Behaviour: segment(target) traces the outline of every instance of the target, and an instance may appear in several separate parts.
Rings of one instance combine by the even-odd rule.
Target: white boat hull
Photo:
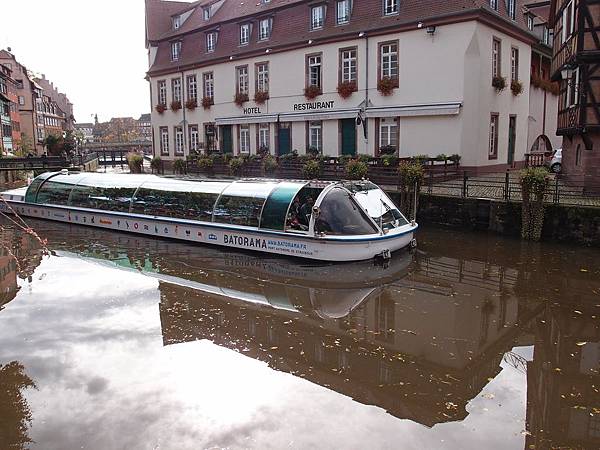
[[[20,215],[30,217],[133,233],[149,236],[174,239],[191,242],[305,258],[316,260],[341,262],[367,260],[386,253],[390,253],[409,246],[413,240],[413,236],[418,226],[409,224],[382,236],[377,235],[344,237],[338,236],[309,237],[288,233],[251,229],[232,225],[207,223],[169,218],[153,217],[125,213],[89,210],[80,208],[34,204],[8,200],[0,203],[0,211],[11,212],[7,204]]]

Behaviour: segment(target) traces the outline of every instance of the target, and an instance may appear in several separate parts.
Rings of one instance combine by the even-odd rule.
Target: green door
[[[508,149],[508,156],[507,163],[512,165],[514,161],[515,148],[516,134],[516,116],[509,116],[509,126]]]
[[[288,123],[280,123],[278,131],[278,155],[280,156],[291,153],[290,124]]]
[[[223,153],[233,153],[232,127],[231,125],[221,125],[221,132],[222,142],[221,149]]]
[[[341,155],[348,155],[352,156],[356,155],[356,127],[354,119],[341,119]]]

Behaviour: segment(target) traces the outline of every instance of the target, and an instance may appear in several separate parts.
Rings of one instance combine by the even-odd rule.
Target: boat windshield
[[[348,182],[343,185],[353,193],[355,199],[384,231],[393,229],[408,224],[407,220],[397,208],[389,197],[377,186],[370,182]]]
[[[340,187],[335,187],[326,194],[320,205],[320,210],[318,215],[315,219],[315,232],[335,235],[360,235],[375,234],[379,231],[353,199],[351,194],[347,190]]]

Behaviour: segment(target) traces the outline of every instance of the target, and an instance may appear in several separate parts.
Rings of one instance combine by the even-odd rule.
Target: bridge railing
[[[0,170],[32,170],[55,169],[69,168],[71,165],[70,161],[63,157],[43,157],[24,157],[26,158],[6,157],[0,158]]]

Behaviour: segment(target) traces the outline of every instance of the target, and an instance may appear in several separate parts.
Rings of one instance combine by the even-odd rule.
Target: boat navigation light
[[[62,168],[60,172],[61,174],[62,175],[67,175],[69,174],[69,170],[65,168],[63,168],[63,170]]]

